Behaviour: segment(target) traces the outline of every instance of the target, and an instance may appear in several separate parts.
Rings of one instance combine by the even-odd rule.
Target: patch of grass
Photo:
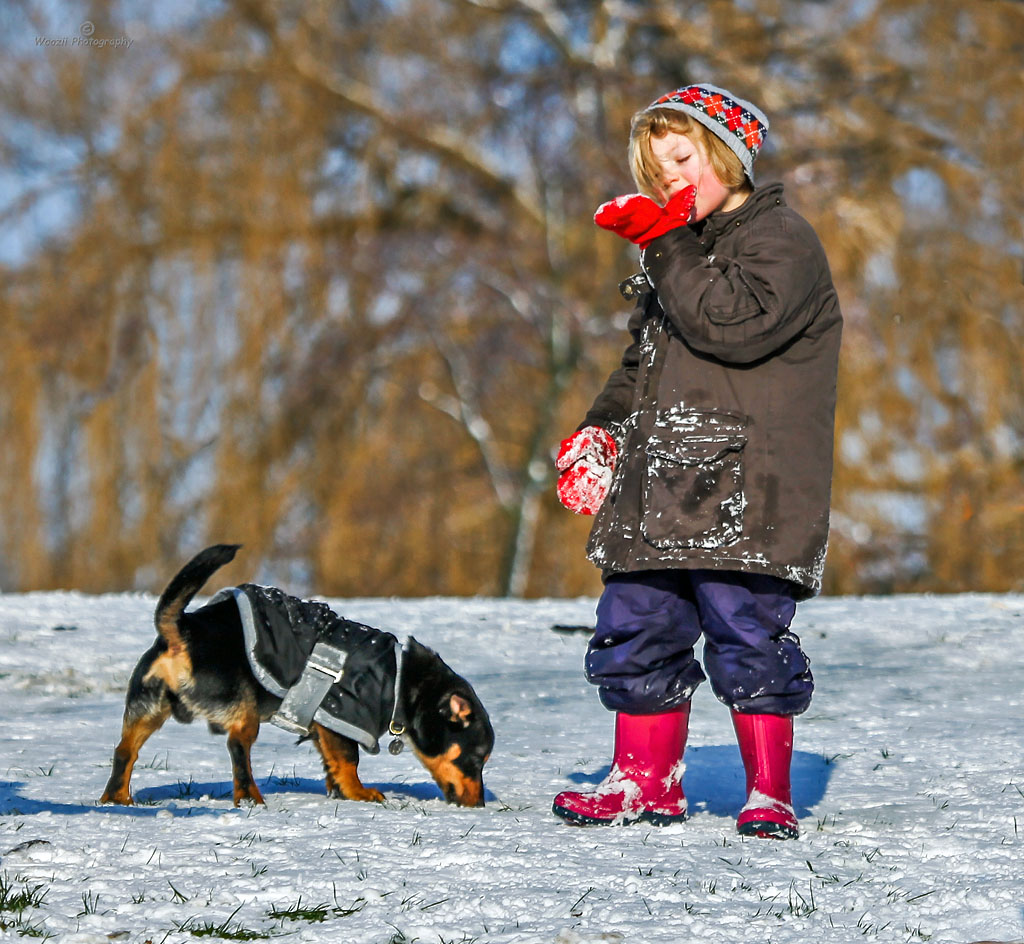
[[[49,891],[42,885],[29,886],[26,880],[19,876],[11,879],[6,872],[0,875],[0,912],[7,912],[15,914],[20,914],[28,908],[39,907]],[[22,885],[20,890],[14,887],[19,881]]]
[[[169,770],[169,753],[166,751],[161,759],[159,755],[154,755],[153,759],[148,763],[136,765],[137,769]]]
[[[271,919],[278,920],[321,922],[325,920],[332,911],[326,903],[303,907],[301,896],[291,908],[279,908],[275,905],[267,914]]]
[[[845,754],[841,753],[837,753],[830,756],[828,755],[822,755],[826,766],[830,766],[840,759],[848,759],[854,756],[850,753]]]
[[[342,906],[338,901],[336,885],[332,884],[335,906],[332,910],[336,917],[347,917],[358,913],[365,907],[366,901],[361,897],[357,897],[350,907]]]
[[[244,941],[271,938],[271,933],[253,930],[237,924],[232,928],[231,923],[241,906],[229,915],[220,925],[209,921],[200,923],[199,919],[194,917],[177,925],[177,930],[198,937],[215,937],[227,940],[233,940]]]
[[[366,903],[364,899],[358,898],[349,906],[340,905],[335,887],[333,907],[326,902],[313,905],[304,905],[300,896],[296,903],[288,907],[274,906],[266,913],[269,918],[280,921],[305,921],[311,923],[319,923],[331,918],[347,917],[359,913],[364,908]]]
[[[416,944],[414,943],[420,939],[417,938],[410,938],[402,931],[396,928],[394,933],[391,938],[387,940],[384,944]]]
[[[890,927],[891,922],[887,922],[882,925],[874,924],[867,920],[867,912],[859,918],[856,926],[858,931],[864,936],[872,935],[877,936],[883,931]]]
[[[83,910],[75,916],[80,917],[88,915],[92,915],[98,913],[99,894],[95,894],[91,892],[86,892],[81,895],[83,906]]]
[[[33,925],[27,922],[26,918],[22,917],[11,924],[0,919],[0,931],[13,930],[20,936],[24,937],[37,938],[44,941],[51,938],[55,935],[48,931],[41,925]]]
[[[495,808],[495,811],[500,813],[511,812],[516,813],[532,810],[532,805],[512,806],[505,802],[499,800],[498,804]]]
[[[44,940],[54,936],[39,924],[31,924],[24,913],[31,908],[37,908],[43,903],[48,891],[42,884],[31,886],[20,875],[12,879],[6,872],[0,875],[0,932],[12,931],[20,936],[36,938]],[[14,916],[12,921],[6,916]],[[16,887],[19,882],[21,887]]]
[[[266,782],[269,784],[275,784],[283,786],[299,786],[301,782],[293,766],[291,774],[277,774],[275,768],[271,769]]]
[[[589,887],[576,901],[569,910],[569,913],[574,917],[582,917],[583,911],[578,909],[582,902],[594,891],[594,887]]]
[[[795,887],[795,882],[791,884],[788,897],[788,910],[791,915],[798,917],[806,917],[818,910],[814,899],[813,888],[809,880],[808,887],[809,899],[804,897]]]

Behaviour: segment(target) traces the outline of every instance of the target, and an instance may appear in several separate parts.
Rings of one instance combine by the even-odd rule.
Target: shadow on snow
[[[230,781],[195,782],[190,779],[137,790],[133,794],[135,806],[92,803],[62,803],[29,798],[21,795],[24,782],[0,780],[0,815],[31,815],[47,812],[62,815],[73,815],[94,812],[106,813],[111,815],[154,816],[161,812],[169,812],[176,816],[223,815],[226,811],[222,806],[206,807],[195,804],[205,797],[215,800],[232,799],[232,785]],[[314,795],[330,802],[349,802],[326,797],[323,779],[270,776],[257,782],[264,797],[280,794],[295,794]],[[380,790],[389,801],[417,801],[444,800],[441,792],[431,781],[416,783],[372,783],[367,785]],[[497,800],[490,790],[485,790],[486,803]],[[187,805],[179,806],[173,801],[185,801]],[[244,815],[246,807],[237,810]],[[376,809],[377,804],[366,804]]]

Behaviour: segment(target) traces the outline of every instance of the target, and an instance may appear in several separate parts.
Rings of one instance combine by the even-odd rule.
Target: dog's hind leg
[[[233,801],[236,808],[244,798],[258,804],[264,804],[264,800],[253,777],[251,766],[251,748],[259,733],[260,721],[258,713],[252,705],[240,711],[232,722],[227,725],[228,749],[232,764],[233,774]]]
[[[133,768],[143,744],[163,725],[171,713],[170,703],[164,698],[153,710],[141,715],[133,715],[131,704],[126,709],[121,739],[114,752],[111,774],[100,801],[128,805],[132,804],[130,781]]]
[[[365,787],[358,776],[358,745],[355,741],[331,731],[318,723],[313,724],[314,741],[321,755],[325,772],[326,791],[329,796],[362,801],[383,802],[384,796],[379,790]]]

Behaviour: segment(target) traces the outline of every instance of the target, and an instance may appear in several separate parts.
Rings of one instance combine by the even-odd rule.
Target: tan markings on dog
[[[188,682],[192,676],[192,664],[188,653],[183,650],[177,652],[170,650],[157,657],[142,681],[147,682],[154,678],[161,680],[172,691],[178,693]]]
[[[453,762],[462,754],[461,745],[453,744],[446,753],[433,758],[416,750],[416,754],[447,798],[452,799],[459,805],[473,807],[483,805],[483,788],[482,781],[475,781],[464,774]]]
[[[157,714],[145,716],[130,723],[126,720],[123,724],[121,740],[115,749],[113,769],[105,790],[100,800],[101,803],[110,802],[131,806],[133,802],[130,791],[130,782],[133,768],[141,748],[148,738],[164,724],[170,714],[169,705]]]
[[[365,787],[361,782],[355,765],[343,762],[338,764],[329,763],[328,774],[333,782],[332,786],[337,788],[343,797],[351,800],[371,802],[383,802],[384,797],[381,792],[373,788]]]
[[[251,748],[258,735],[260,724],[258,715],[255,710],[255,705],[242,703],[232,713],[234,720],[228,724],[228,748],[233,767],[233,795],[234,805],[238,806],[242,800],[247,799],[257,804],[264,804],[263,798],[254,780],[251,767]]]
[[[168,605],[160,614],[156,626],[158,631],[168,644],[170,652],[175,653],[184,651],[186,647],[184,641],[181,636],[178,621],[181,616],[188,601],[184,599],[179,598]]]
[[[319,724],[313,724],[316,735],[315,743],[321,755],[325,771],[325,783],[327,795],[333,795],[336,789],[344,799],[368,802],[384,802],[384,795],[376,789],[366,787],[362,784],[358,774],[358,746]]]

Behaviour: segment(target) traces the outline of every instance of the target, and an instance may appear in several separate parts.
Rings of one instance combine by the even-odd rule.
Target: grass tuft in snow
[[[201,923],[198,918],[194,917],[176,925],[178,931],[190,934],[195,937],[214,937],[229,940],[248,940],[265,939],[272,936],[269,932],[256,931],[237,924],[232,929],[231,922],[242,906],[238,907],[220,925],[209,921]]]
[[[98,906],[100,897],[99,893],[85,892],[81,896],[83,906],[81,911],[75,917],[81,917],[98,913]]]
[[[281,908],[274,906],[267,914],[271,919],[285,921],[323,922],[331,912],[330,907],[325,903],[312,906],[303,906],[301,895],[294,905],[288,908]]]
[[[13,931],[20,936],[46,940],[53,936],[40,925],[31,924],[24,912],[41,906],[49,890],[42,885],[31,885],[20,875],[12,879],[5,871],[0,876],[0,932]],[[15,916],[12,920],[7,916]],[[20,883],[21,888],[15,887]]]
[[[20,875],[12,879],[5,871],[0,876],[0,912],[20,914],[29,908],[40,907],[47,894],[47,890],[41,885],[29,886],[28,882]],[[21,889],[15,889],[16,883],[21,883]]]
[[[402,931],[396,928],[395,933],[383,944],[415,944],[420,939],[416,938],[410,938]]]

